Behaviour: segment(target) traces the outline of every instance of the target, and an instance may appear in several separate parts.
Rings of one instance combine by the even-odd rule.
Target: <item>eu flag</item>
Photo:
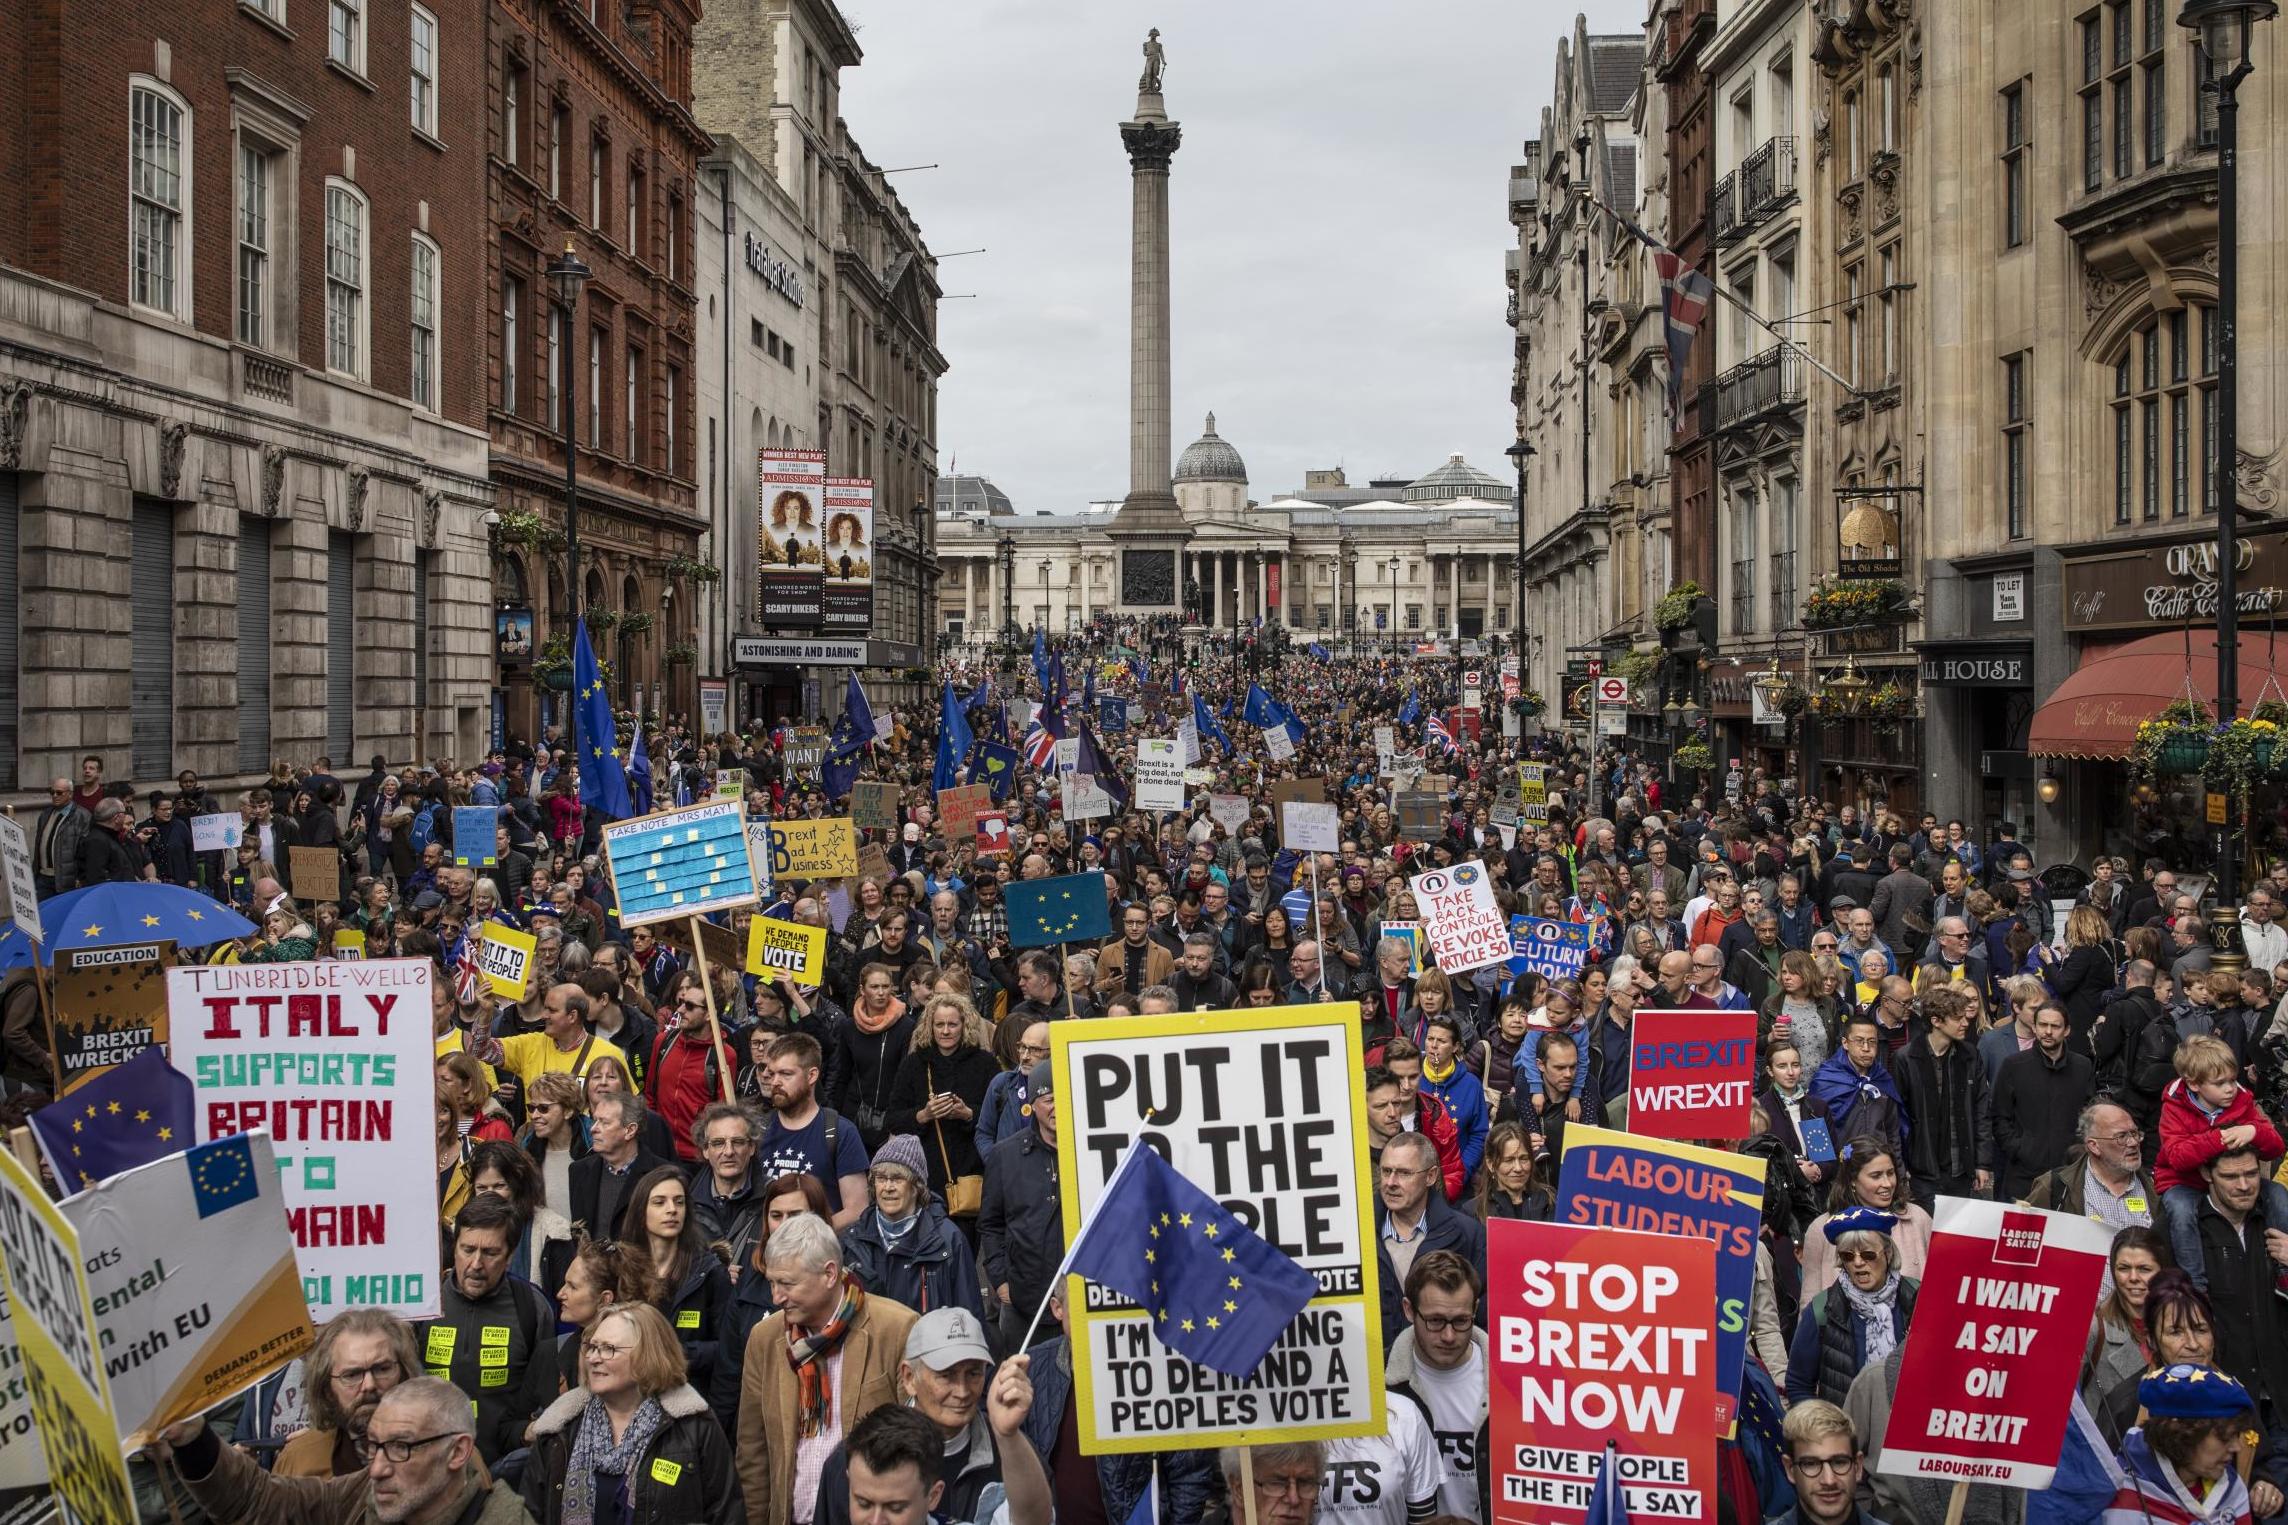
[[[1071,1271],[1123,1294],[1145,1311],[1159,1342],[1187,1358],[1234,1378],[1248,1377],[1317,1292],[1316,1277],[1237,1220],[1139,1139],[1132,1145],[1094,1205],[1069,1258]]]
[[[197,1214],[202,1219],[257,1198],[261,1194],[248,1135],[238,1134],[190,1149],[187,1162]]]
[[[953,684],[949,679],[943,685],[939,734],[933,777],[933,788],[941,791],[956,786],[960,767],[971,751],[974,743],[973,733],[964,715]]]
[[[574,749],[579,781],[579,797],[583,807],[593,808],[614,821],[634,814],[626,774],[617,749],[616,723],[583,617],[576,622],[573,657],[573,707]]]
[[[172,1068],[163,1049],[154,1046],[107,1070],[65,1097],[30,1114],[29,1121],[56,1178],[69,1191],[81,1190],[113,1176],[185,1150],[195,1141],[195,1105],[192,1081]]]
[[[1192,696],[1194,726],[1202,739],[1213,739],[1221,745],[1227,754],[1233,750],[1229,736],[1208,708],[1199,692],[1195,690]]]
[[[1102,940],[1112,935],[1104,877],[1096,873],[1083,873],[1040,879],[1011,881],[1003,891],[1012,947],[1042,946],[1072,941]]]
[[[1050,659],[1046,644],[1044,628],[1036,628],[1031,651],[1031,665],[1045,696],[1050,691]]]
[[[1420,718],[1421,708],[1418,695],[1410,689],[1407,701],[1397,717],[1397,724],[1402,727],[1411,726]]]
[[[850,793],[859,769],[859,758],[875,741],[875,721],[855,672],[849,675],[844,708],[831,729],[822,762],[821,779],[830,800],[843,798]]]
[[[634,728],[632,744],[626,767],[633,807],[636,814],[650,814],[654,798],[654,774],[648,755],[645,735],[640,720]]]
[[[1617,1443],[1608,1440],[1600,1469],[1588,1503],[1583,1525],[1629,1525],[1629,1517],[1620,1480],[1617,1474]]]
[[[1116,810],[1124,811],[1129,808],[1130,790],[1104,758],[1095,740],[1092,728],[1082,721],[1074,773],[1090,779],[1113,800]]]

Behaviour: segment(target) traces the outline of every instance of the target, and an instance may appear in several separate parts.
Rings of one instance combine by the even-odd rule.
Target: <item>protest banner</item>
[[[1447,828],[1445,796],[1441,793],[1402,789],[1395,795],[1396,814],[1400,837],[1405,840],[1423,842],[1434,841],[1445,835]]]
[[[243,819],[237,812],[224,812],[191,817],[194,852],[225,852],[235,850],[243,834],[244,826]]]
[[[900,792],[895,784],[861,780],[853,786],[851,798],[851,818],[859,829],[895,830],[900,825],[899,814]]]
[[[1215,782],[1216,771],[1213,767],[1199,766],[1189,766],[1184,769],[1183,778],[1186,785],[1195,788],[1207,786]],[[1196,757],[1196,751],[1191,751],[1187,755]]]
[[[0,1278],[0,1525],[35,1525],[52,1517],[50,1479],[33,1412],[28,1384],[22,1374],[22,1358],[13,1332],[12,1307],[6,1291],[4,1278]]]
[[[1249,820],[1251,813],[1250,801],[1246,795],[1233,793],[1211,793],[1209,797],[1210,818],[1223,827],[1228,834],[1236,834]]]
[[[1178,739],[1141,737],[1137,740],[1135,806],[1140,811],[1183,811],[1186,801],[1181,747]]]
[[[433,1128],[432,959],[370,960],[176,968],[168,971],[171,1064],[194,1082],[199,1143],[266,1127],[276,1149],[287,1219],[297,1245],[303,1296],[320,1324],[351,1305],[380,1306],[407,1320],[435,1316],[438,1310],[438,1230]]]
[[[1280,725],[1261,729],[1267,757],[1273,762],[1283,762],[1295,756],[1295,744],[1286,726]]]
[[[1630,1024],[1628,1132],[1640,1136],[1684,1140],[1735,1140],[1747,1137],[1754,1088],[1757,1017],[1754,1012],[1640,1009]]]
[[[1495,900],[1492,884],[1482,864],[1466,861],[1448,868],[1429,870],[1408,880],[1429,936],[1433,964],[1450,976],[1507,960],[1512,952],[1507,925]]]
[[[499,810],[495,807],[475,806],[455,806],[452,813],[453,863],[458,866],[489,868],[497,865],[497,854]]]
[[[1549,821],[1546,779],[1547,765],[1522,763],[1517,765],[1519,785],[1519,825],[1524,826],[1543,826]]]
[[[1054,771],[1060,775],[1068,775],[1076,770],[1078,761],[1079,737],[1074,736],[1057,739],[1054,743]]]
[[[809,987],[823,983],[826,960],[827,929],[758,916],[750,920],[744,968],[748,973],[767,978],[783,978]]]
[[[1713,1247],[1699,1239],[1605,1228],[1499,1219],[1488,1223],[1488,1321],[1491,1343],[1490,1482],[1494,1525],[1571,1525],[1585,1519],[1609,1440],[1617,1442],[1614,1464],[1631,1519],[1717,1519]]]
[[[1075,771],[1064,773],[1060,789],[1060,806],[1063,817],[1068,821],[1090,820],[1108,817],[1113,814],[1112,796],[1099,785],[1093,775],[1085,775]]]
[[[0,816],[0,916],[27,934],[35,944],[45,941],[39,910],[38,896],[29,837],[23,826],[11,816]]]
[[[521,1002],[529,996],[531,968],[537,945],[537,936],[495,922],[485,922],[476,950],[478,966],[489,992],[512,1002]]]
[[[815,777],[822,766],[829,739],[827,727],[813,725],[789,727],[784,754],[789,771]]]
[[[1014,848],[1008,814],[1000,809],[980,813],[975,820],[975,854],[981,859],[1007,856]]]
[[[1066,1240],[1072,1241],[1133,1138],[1142,1136],[1177,1170],[1244,1224],[1317,1277],[1320,1291],[1251,1376],[1236,1380],[1174,1354],[1150,1333],[1143,1312],[1112,1291],[1073,1276],[1066,1289],[1080,1448],[1089,1455],[1382,1434],[1385,1425],[1381,1338],[1359,1031],[1356,1004],[1327,1004],[1050,1024],[1060,1116],[1058,1166]]]
[[[2097,1301],[2105,1286],[2111,1229],[2089,1217],[1944,1196],[1939,1201],[1914,1324],[1909,1332],[1877,1471],[1941,1482],[1984,1482],[2026,1489],[2046,1489],[2054,1479]]]
[[[989,784],[975,783],[939,790],[936,796],[938,809],[948,841],[956,841],[974,834],[976,819],[981,812],[994,808],[995,803]]]
[[[1313,776],[1298,778],[1272,780],[1267,791],[1267,800],[1275,810],[1292,801],[1323,803],[1327,801],[1326,780],[1322,777]]]
[[[164,966],[174,961],[175,943],[166,941],[119,946],[57,950],[54,956],[53,1043],[61,1096],[70,1094],[106,1070],[167,1039],[167,998]]]
[[[203,1412],[306,1352],[314,1340],[269,1135],[259,1130],[205,1144],[112,1177],[59,1204],[80,1237],[120,1441],[129,1450],[141,1448],[166,1426]]]
[[[734,799],[658,812],[604,825],[602,835],[622,928],[628,928],[752,903],[757,897],[756,879],[744,841],[744,802]],[[788,825],[823,826],[823,822],[773,823],[774,873],[787,873],[775,861],[780,830]],[[847,818],[833,823],[851,834]]]
[[[1519,821],[1520,802],[1515,796],[1504,795],[1497,798],[1490,811],[1490,822],[1498,827],[1515,828]]]
[[[733,968],[742,966],[745,956],[745,948],[738,934],[728,926],[709,920],[687,918],[663,923],[658,929],[659,940],[677,951],[688,963],[694,950],[692,930],[695,926],[699,935],[698,944],[712,968]]]
[[[140,1519],[118,1440],[83,1254],[72,1225],[48,1199],[39,1181],[10,1151],[0,1150],[0,1274],[4,1274],[30,1405],[56,1495],[70,1519],[97,1525],[120,1525]],[[436,1254],[432,1211],[431,1256]]]
[[[885,848],[882,843],[868,842],[859,848],[856,861],[856,878],[869,879],[885,887],[894,876]]]
[[[744,793],[741,782],[744,770],[738,768],[718,769],[714,772],[711,789],[712,796],[718,800],[738,796]]]
[[[291,846],[290,850],[290,882],[295,898],[307,905],[328,902],[337,902],[341,899],[339,850],[329,846]]]
[[[1339,852],[1341,847],[1340,814],[1335,805],[1289,799],[1281,804],[1283,844],[1288,848],[1305,852]]]
[[[1714,1295],[1715,1325],[1716,1434],[1729,1439],[1737,1416],[1765,1180],[1762,1162],[1727,1152],[1572,1123],[1565,1130],[1556,1222],[1578,1227],[1619,1228],[1680,1238],[1703,1238],[1716,1244]]]
[[[1395,728],[1391,726],[1375,726],[1373,733],[1373,739],[1377,757],[1377,775],[1387,778],[1394,770],[1397,750]]]
[[[1508,963],[1511,974],[1534,972],[1551,981],[1579,978],[1585,966],[1590,942],[1588,926],[1560,919],[1513,916],[1509,922],[1512,953]]]

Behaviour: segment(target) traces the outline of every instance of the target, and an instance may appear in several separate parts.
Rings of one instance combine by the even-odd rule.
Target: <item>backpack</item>
[[[410,830],[410,846],[413,854],[417,859],[435,838],[437,807],[433,801],[422,807],[416,814]]]

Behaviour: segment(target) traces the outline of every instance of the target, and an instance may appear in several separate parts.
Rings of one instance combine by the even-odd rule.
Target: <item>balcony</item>
[[[1796,198],[1797,140],[1791,136],[1770,138],[1747,157],[1739,169],[1739,231],[1742,235],[1763,223]]]
[[[1775,346],[1730,369],[1704,387],[1702,399],[1703,422],[1719,432],[1777,413],[1802,407],[1805,395],[1804,366],[1801,354],[1785,346]]]
[[[1736,242],[1745,231],[1740,225],[1735,174],[1727,174],[1715,183],[1710,195],[1709,224],[1712,241],[1721,247]]]

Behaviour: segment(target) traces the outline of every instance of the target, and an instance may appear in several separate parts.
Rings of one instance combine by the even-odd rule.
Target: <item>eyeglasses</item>
[[[460,1432],[447,1432],[413,1439],[376,1440],[372,1442],[376,1451],[392,1463],[401,1465],[410,1461],[415,1451],[439,1441],[457,1438]]]
[[[756,1140],[746,1135],[714,1139],[707,1142],[705,1148],[711,1151],[718,1150],[751,1150],[757,1147]]]
[[[1793,1470],[1806,1477],[1815,1477],[1825,1474],[1844,1476],[1856,1465],[1858,1457],[1850,1455],[1829,1457],[1789,1457]]]
[[[367,1367],[336,1371],[332,1375],[333,1384],[348,1390],[355,1390],[362,1387],[369,1380],[377,1382],[394,1382],[402,1375],[402,1365],[393,1358]]]
[[[1877,1262],[1885,1258],[1882,1250],[1861,1248],[1862,1249],[1844,1250],[1838,1252],[1838,1262],[1845,1264],[1855,1264]]]
[[[704,999],[679,998],[676,1003],[677,1009],[704,1012],[707,1008],[707,1004]]]
[[[585,1356],[591,1360],[610,1360],[631,1353],[634,1347],[602,1343],[591,1340],[584,1347]]]
[[[2104,1143],[2115,1144],[2141,1141],[2145,1135],[2142,1130],[2133,1128],[2119,1132],[2092,1136],[2093,1141]]]
[[[1271,1498],[1315,1498],[1321,1491],[1321,1480],[1315,1475],[1305,1476],[1291,1475],[1280,1477],[1257,1476],[1255,1480],[1255,1489],[1259,1496]]]
[[[1415,1327],[1435,1333],[1461,1333],[1473,1327],[1474,1319],[1469,1316],[1418,1316],[1413,1322]]]

